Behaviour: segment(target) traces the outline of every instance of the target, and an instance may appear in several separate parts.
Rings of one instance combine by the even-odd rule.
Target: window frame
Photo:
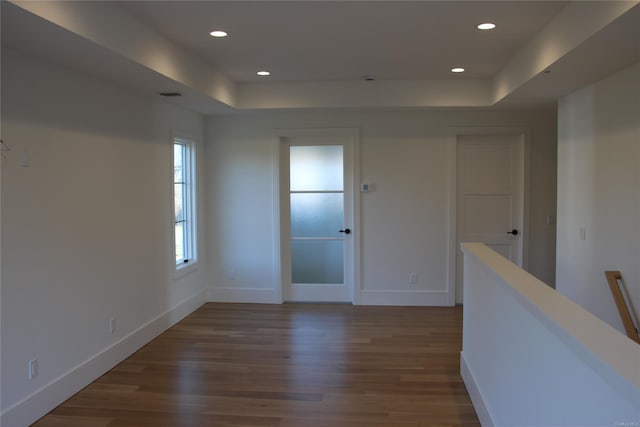
[[[197,215],[196,149],[197,145],[195,139],[188,135],[173,133],[171,140],[171,210],[172,260],[174,277],[180,277],[190,272],[196,268],[198,260]],[[176,259],[177,255],[176,226],[178,222],[176,216],[176,193],[175,188],[178,183],[175,178],[175,145],[183,146],[183,181],[182,213],[183,223],[183,256],[180,260]]]

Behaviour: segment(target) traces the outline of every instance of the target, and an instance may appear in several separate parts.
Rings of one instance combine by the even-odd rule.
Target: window
[[[179,138],[175,138],[173,142],[173,180],[175,249],[176,269],[181,269],[194,263],[197,259],[196,229],[195,182],[195,144],[191,141]]]

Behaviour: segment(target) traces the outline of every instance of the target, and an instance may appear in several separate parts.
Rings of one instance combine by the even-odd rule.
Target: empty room
[[[640,1],[41,1],[1,0],[0,163],[0,426],[235,426],[306,427],[533,426],[640,426],[640,63]]]

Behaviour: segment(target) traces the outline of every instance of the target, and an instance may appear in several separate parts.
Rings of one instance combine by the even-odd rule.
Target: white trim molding
[[[166,330],[206,303],[204,290],[199,292],[183,300],[170,309],[159,315],[95,355],[70,370],[4,411],[0,416],[0,425],[10,427],[30,425],[42,417],[83,388],[138,350]]]
[[[279,289],[259,288],[222,287],[209,287],[206,294],[208,302],[246,303],[278,304],[282,304],[282,297]]]
[[[361,272],[360,259],[360,194],[359,190],[360,172],[360,127],[314,127],[312,128],[277,128],[273,130],[274,140],[273,183],[279,187],[274,189],[275,206],[274,211],[274,243],[275,255],[279,258],[274,260],[274,277],[279,285],[279,302],[300,300],[320,301],[324,302],[341,301],[359,304]],[[345,154],[345,226],[349,226],[352,231],[351,237],[345,240],[345,267],[344,276],[347,295],[338,295],[323,296],[320,292],[316,297],[307,295],[298,297],[296,292],[291,288],[290,277],[291,263],[288,231],[289,223],[289,200],[287,184],[289,180],[288,159],[285,155],[285,149],[290,138],[302,138],[312,145],[325,145],[328,138],[339,138],[349,155]]]
[[[448,271],[447,280],[447,286],[451,291],[446,305],[452,305],[462,302],[459,295],[456,295],[456,267],[458,246],[457,245],[457,152],[458,135],[521,135],[523,139],[523,199],[522,264],[525,270],[528,266],[530,238],[529,238],[531,210],[530,203],[531,186],[530,147],[530,128],[525,126],[450,126],[448,133],[447,162],[449,174],[448,179],[448,230],[449,238],[447,254]]]
[[[360,294],[359,305],[366,305],[406,306],[447,306],[448,302],[447,297],[449,293],[445,290],[403,290],[399,291],[389,290],[360,290]]]
[[[482,394],[471,369],[467,363],[464,352],[461,352],[460,357],[460,372],[464,383],[482,427],[492,427],[495,425],[491,413],[486,405]]]

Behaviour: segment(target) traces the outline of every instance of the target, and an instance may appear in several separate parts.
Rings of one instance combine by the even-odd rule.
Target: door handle
[[[513,231],[508,231],[507,234],[511,234],[514,235],[514,236],[519,234],[519,231],[516,229],[511,230]]]
[[[351,230],[348,228],[347,228],[343,230],[339,230],[340,233],[349,234],[351,233]]]

